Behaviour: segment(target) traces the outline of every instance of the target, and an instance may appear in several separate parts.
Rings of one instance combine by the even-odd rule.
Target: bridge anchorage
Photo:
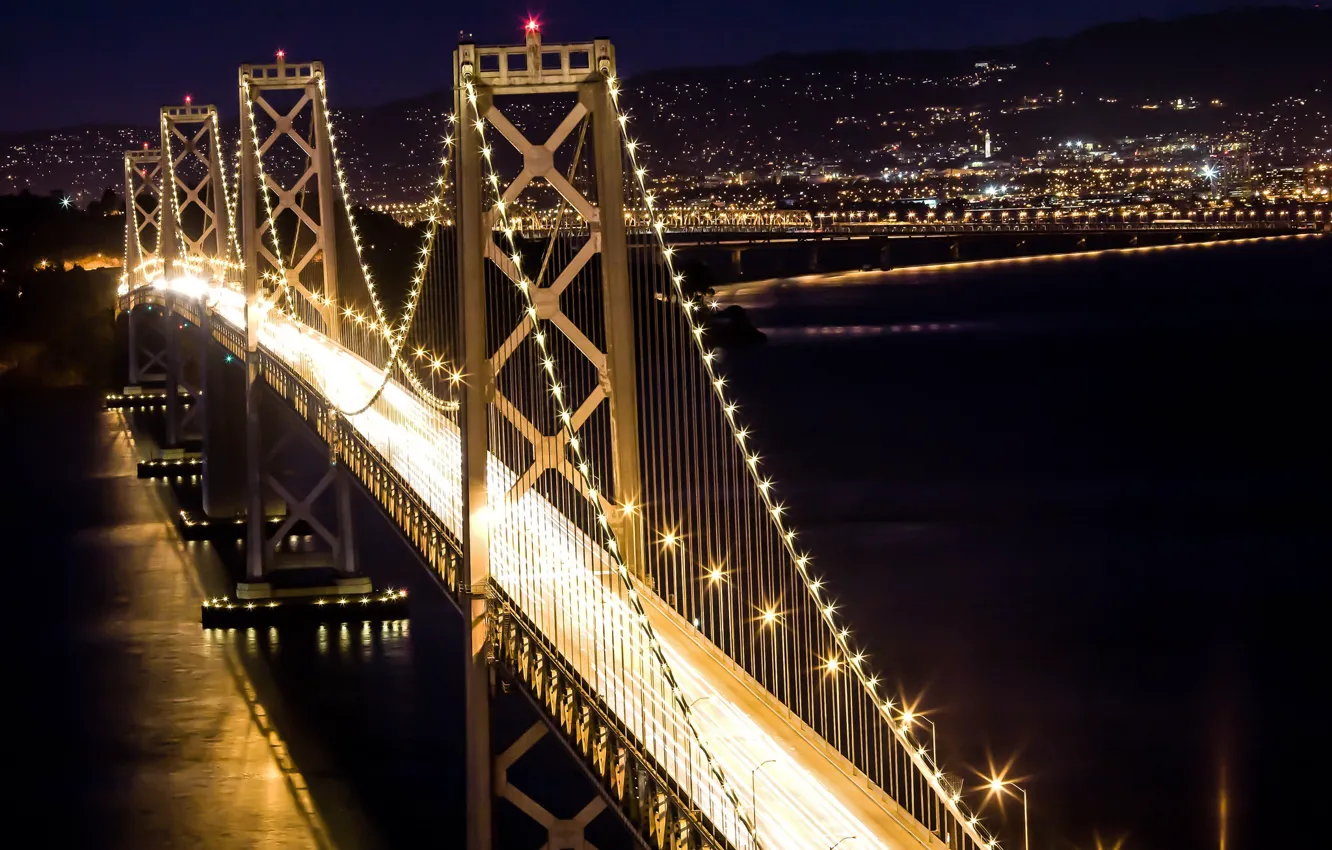
[[[247,524],[247,561],[234,598],[205,608],[216,623],[243,609],[295,605],[281,576],[333,569],[317,600],[338,602],[366,588],[352,522],[353,488],[389,519],[467,620],[468,847],[484,850],[494,843],[496,797],[530,815],[552,848],[589,846],[601,821],[617,821],[643,846],[655,848],[993,848],[997,845],[921,733],[921,716],[877,674],[793,528],[722,369],[708,306],[675,265],[675,250],[634,134],[610,41],[544,45],[534,23],[522,45],[487,48],[464,42],[454,51],[454,105],[413,262],[376,278],[371,266],[392,266],[375,245],[401,238],[402,231],[357,220],[320,63],[277,62],[240,68],[241,133],[235,182],[229,190],[211,111],[200,134],[163,129],[162,245],[149,258],[140,240],[142,208],[129,215],[121,313],[168,316],[197,348],[197,375],[181,356],[162,358],[178,385],[200,388],[205,505],[211,516]],[[523,761],[553,742],[580,767],[598,796],[566,811],[520,782]],[[283,541],[295,522],[310,530],[324,551],[292,553]],[[504,717],[524,704],[535,715],[503,737]],[[638,250],[629,251],[625,220],[642,221]],[[296,452],[312,445],[320,463],[300,464]],[[395,596],[359,593],[369,603],[401,604]],[[176,156],[179,142],[209,154]],[[523,230],[539,209],[543,228]]]

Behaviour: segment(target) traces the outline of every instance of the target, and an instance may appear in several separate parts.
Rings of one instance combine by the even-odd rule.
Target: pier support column
[[[167,339],[167,362],[165,372],[166,413],[165,432],[165,446],[173,449],[180,445],[180,430],[181,406],[179,396],[180,373],[182,369],[181,344],[179,329],[180,317],[174,313],[175,299],[171,294],[167,294],[164,311],[165,331]]]
[[[196,362],[202,359],[202,355],[196,356],[196,347],[189,344],[186,325],[188,320],[176,310],[175,296],[168,296],[165,317],[168,355],[166,373],[166,446],[174,448],[186,440],[200,436],[198,424],[204,419],[205,396],[202,384],[202,365]],[[190,400],[190,406],[185,410],[184,399]]]
[[[458,119],[457,172],[455,181],[462,341],[465,381],[461,405],[463,512],[463,586],[469,634],[465,674],[467,849],[490,850],[493,844],[490,708],[490,679],[488,663],[488,621],[486,588],[489,582],[489,514],[487,484],[488,406],[494,391],[486,340],[485,248],[491,238],[483,202],[482,140],[476,125],[490,105],[490,91],[479,85],[476,103],[470,102],[463,82],[480,69],[474,44],[463,43],[455,51],[455,110]]]
[[[202,315],[201,331],[205,344],[201,353],[203,393],[208,400],[202,415],[203,449],[203,506],[206,516],[219,518],[232,518],[244,515],[246,510],[246,470],[245,367],[232,352],[220,346],[212,345],[210,321],[206,309]]]
[[[737,278],[743,276],[743,257],[744,249],[739,247],[731,249],[730,255],[731,267],[732,272]]]

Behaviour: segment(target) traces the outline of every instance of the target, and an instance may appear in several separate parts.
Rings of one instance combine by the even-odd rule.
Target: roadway
[[[844,847],[892,850],[943,846],[782,705],[645,587],[636,588],[656,637],[691,710],[694,726],[725,774],[733,797],[726,796],[686,729],[686,719],[651,657],[647,637],[603,547],[587,537],[533,488],[509,506],[493,497],[491,559],[493,578],[591,686],[738,849],[752,847],[731,800],[749,809],[751,771],[771,758],[755,776],[760,844],[772,850],[811,850],[854,835]],[[374,406],[348,420],[379,451],[455,533],[461,532],[461,440],[456,425],[394,382]],[[261,344],[342,407],[359,407],[378,384],[380,372],[347,350],[275,313],[261,323]],[[243,330],[244,298],[232,290],[213,289],[214,315]],[[518,475],[491,455],[488,488],[497,496],[506,492]]]

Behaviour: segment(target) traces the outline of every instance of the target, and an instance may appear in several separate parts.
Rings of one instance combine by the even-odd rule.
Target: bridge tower
[[[334,342],[339,341],[339,275],[333,150],[324,94],[325,71],[321,62],[288,62],[280,51],[274,64],[245,64],[239,68],[240,132],[239,223],[243,289],[246,301],[245,453],[246,572],[236,594],[241,598],[266,598],[276,593],[270,581],[276,570],[332,567],[333,584],[305,588],[303,592],[346,594],[369,592],[371,582],[358,569],[353,531],[349,474],[337,460],[336,446],[328,446],[329,464],[323,475],[303,490],[278,480],[270,466],[288,436],[308,437],[308,429],[300,422],[270,420],[266,435],[258,330],[262,312],[276,307],[279,299]],[[327,551],[305,556],[277,551],[296,521],[306,521]],[[286,504],[287,517],[270,536],[266,516],[269,504]],[[316,514],[317,504],[327,494],[333,503],[331,524]],[[274,146],[286,141],[288,161],[275,162]],[[279,175],[291,169],[295,155],[295,176],[285,186]],[[317,209],[306,210],[311,187],[317,197]],[[292,258],[284,258],[278,244],[292,246]],[[284,220],[292,222],[293,230],[277,234]],[[266,116],[272,126],[263,131],[258,120]],[[266,168],[262,156],[271,154]],[[316,260],[323,270],[315,275]]]
[[[568,437],[559,426],[547,434],[505,393],[503,378],[513,355],[535,332],[533,317],[549,321],[596,370],[597,384],[585,398],[571,401],[573,433],[604,405],[609,407],[611,488],[596,498],[606,507],[632,506],[641,500],[635,349],[624,209],[624,177],[620,131],[608,80],[615,76],[615,52],[609,40],[543,46],[538,23],[530,21],[522,46],[484,47],[462,42],[454,53],[455,116],[458,123],[455,187],[464,373],[468,375],[462,401],[464,504],[463,525],[464,585],[470,589],[471,645],[467,680],[469,849],[486,850],[491,846],[492,754],[488,714],[489,685],[486,587],[491,574],[490,551],[495,511],[487,484],[487,454],[501,451],[491,438],[499,427],[515,429],[531,454],[502,500],[513,504],[549,470],[589,496],[566,456]],[[534,283],[530,310],[508,328],[492,327],[499,312],[487,290],[487,272],[497,272],[505,289],[522,286],[522,273],[496,239],[505,224],[504,214],[537,179],[546,182],[575,214],[586,237],[566,265]],[[545,141],[531,141],[501,112],[496,99],[516,95],[574,95],[574,105]],[[556,166],[556,152],[582,126],[578,149],[590,137],[593,153],[595,203]],[[561,301],[579,275],[599,281],[601,328],[580,328]],[[508,186],[501,186],[492,169],[482,122],[493,126],[523,162],[520,173]],[[641,569],[641,536],[631,510],[608,510],[628,564]],[[502,342],[492,351],[487,341],[487,321]],[[502,756],[506,766],[526,750],[511,748]],[[507,780],[501,782],[505,796],[512,794]],[[592,342],[603,338],[604,351]],[[488,189],[499,201],[486,200]]]
[[[163,192],[166,213],[162,218],[161,254],[167,262],[183,260],[178,254],[182,249],[188,257],[224,260],[229,258],[230,217],[227,205],[217,108],[212,105],[195,105],[187,101],[181,105],[163,106],[160,112],[161,149],[164,186],[170,184],[169,192]],[[196,228],[187,227],[185,221],[196,216],[200,219]]]
[[[124,156],[126,233],[125,237],[123,286],[128,290],[146,283],[147,264],[159,254],[162,226],[162,159],[160,149],[148,147],[146,143],[143,149],[127,151]],[[149,330],[141,311],[130,309],[127,318],[128,346],[128,383],[132,385],[165,380],[169,344],[163,336],[167,332],[164,322],[154,321]],[[144,244],[145,234],[152,236],[151,249]],[[161,345],[147,346],[149,340],[157,340]]]
[[[336,178],[324,96],[324,68],[321,62],[288,63],[280,51],[277,63],[246,65],[240,67],[240,207],[241,255],[247,304],[252,305],[279,279],[303,298],[302,307],[320,317],[323,332],[336,342],[340,339],[337,317],[339,298],[339,275],[334,191]],[[306,161],[289,187],[281,185],[272,168],[262,169],[260,158],[285,141],[294,144]],[[300,247],[304,233],[310,237],[303,251],[289,261],[275,254],[270,231],[285,219],[294,221],[294,233],[283,237]],[[272,129],[259,139],[257,118],[266,116],[272,123]],[[311,182],[317,197],[317,210],[305,209]],[[323,273],[316,278],[302,273],[318,259]],[[279,100],[282,92],[297,99],[289,107]],[[250,322],[250,347],[254,351],[256,323]],[[303,131],[297,122],[308,121],[308,130]]]
[[[160,174],[162,165],[160,149],[148,147],[146,142],[142,150],[129,150],[124,155],[125,187],[124,197],[126,221],[125,270],[127,288],[133,288],[142,283],[141,265],[156,254],[160,230]],[[153,239],[152,250],[145,250],[144,234],[151,226]],[[151,206],[145,206],[145,200],[151,200]]]

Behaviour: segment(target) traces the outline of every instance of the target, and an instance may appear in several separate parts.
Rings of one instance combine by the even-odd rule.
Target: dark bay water
[[[1032,846],[1051,850],[1126,839],[1124,848],[1218,847],[1220,793],[1228,794],[1227,849],[1320,845],[1321,772],[1328,749],[1322,697],[1332,548],[1325,390],[1332,326],[1332,241],[1324,238],[888,276],[877,286],[784,286],[750,309],[770,343],[727,355],[725,368],[801,533],[880,669],[938,723],[940,755],[954,774],[1010,760],[1031,796]],[[110,528],[156,528],[136,483],[106,472],[115,450],[93,396],[0,392],[7,565],[52,603],[19,606],[21,737],[7,745],[35,801],[80,813],[71,841],[82,846],[252,846],[258,823],[297,847],[299,821],[277,797],[240,798],[223,783],[258,772],[251,753],[232,752],[239,767],[197,773],[209,757],[189,742],[249,739],[198,710],[231,704],[202,668],[228,656],[284,740],[333,838],[348,847],[458,846],[462,836],[461,622],[379,517],[360,510],[362,558],[378,583],[411,588],[414,620],[401,630],[309,630],[205,640],[197,629],[185,567],[164,562],[144,573]],[[1009,803],[1006,836],[1008,848],[1020,847],[1020,810]],[[141,782],[143,774],[196,780]],[[523,721],[499,718],[508,735]],[[168,590],[133,601],[164,582]]]
[[[1127,835],[1126,848],[1220,847],[1220,795],[1227,794],[1227,848],[1260,848],[1309,840],[1321,798],[1307,780],[1328,751],[1321,696],[1328,641],[1322,624],[1331,588],[1329,413],[1321,394],[1332,349],[1332,240],[1323,238],[883,276],[874,286],[782,286],[750,302],[754,322],[771,334],[767,347],[732,354],[726,366],[804,537],[878,662],[938,723],[941,755],[954,772],[1008,762],[1030,793],[1033,847],[1089,847]],[[1009,845],[1020,838],[1020,809],[1010,804]]]

